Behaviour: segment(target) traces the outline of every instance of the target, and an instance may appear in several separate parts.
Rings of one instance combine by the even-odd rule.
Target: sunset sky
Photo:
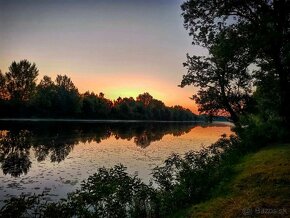
[[[18,61],[24,59],[35,62],[40,72],[39,81],[44,74],[54,78],[58,74],[65,74],[70,77],[81,92],[92,91],[96,93],[103,92],[107,98],[114,99],[118,97],[135,97],[142,92],[148,92],[154,97],[163,101],[170,106],[178,104],[197,112],[193,101],[189,99],[195,91],[194,87],[181,88],[177,87],[186,71],[181,64],[186,60],[186,53],[193,54],[205,54],[204,50],[191,46],[191,39],[184,27],[180,6],[183,0],[84,0],[80,1],[74,0],[24,0],[20,1],[14,0],[0,0],[0,69],[5,73],[13,60]]]

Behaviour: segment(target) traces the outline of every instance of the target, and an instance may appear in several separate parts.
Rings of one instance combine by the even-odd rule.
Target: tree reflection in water
[[[0,143],[0,160],[2,169],[4,174],[9,174],[14,177],[17,177],[24,173],[25,174],[27,173],[31,165],[31,162],[29,158],[30,153],[31,141],[31,135],[29,131],[25,130],[15,131],[11,130],[11,131],[1,134]]]
[[[103,140],[105,140],[112,136],[118,139],[129,140],[133,140],[136,145],[144,149],[149,146],[152,142],[161,140],[166,135],[170,134],[175,136],[179,136],[188,132],[196,126],[191,123],[59,123],[47,122],[49,123],[19,122],[4,122],[0,129],[0,162],[4,175],[8,174],[14,177],[18,177],[28,172],[31,166],[30,155],[32,149],[38,162],[40,162],[49,158],[51,162],[55,162],[59,163],[65,159],[77,144],[82,143],[89,143],[94,142],[99,143]]]

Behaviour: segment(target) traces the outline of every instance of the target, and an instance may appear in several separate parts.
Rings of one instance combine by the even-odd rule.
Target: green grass
[[[227,177],[224,180],[224,187],[216,191],[210,200],[193,206],[185,210],[182,210],[172,216],[173,217],[246,217],[251,214],[252,215],[247,217],[290,217],[290,145],[278,145],[265,148],[255,153],[246,155],[236,164],[230,167],[234,172],[234,176],[230,178],[229,182]],[[262,216],[258,209],[271,209],[269,210],[264,210]]]

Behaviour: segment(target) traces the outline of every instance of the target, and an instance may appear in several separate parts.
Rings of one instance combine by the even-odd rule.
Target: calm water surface
[[[0,207],[4,199],[24,193],[29,194],[46,192],[49,194],[47,200],[56,200],[65,197],[67,193],[79,188],[82,181],[95,172],[100,166],[110,167],[120,163],[128,167],[128,172],[132,174],[138,173],[145,183],[149,183],[151,169],[160,164],[173,152],[183,154],[190,150],[198,150],[203,146],[207,146],[214,142],[223,134],[231,135],[231,127],[225,124],[204,125],[192,123],[169,123],[131,122],[127,123],[117,122],[99,122],[95,123],[77,122],[22,122],[0,121],[0,128]]]

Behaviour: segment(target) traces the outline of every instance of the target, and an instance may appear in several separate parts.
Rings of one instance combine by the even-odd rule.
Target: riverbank
[[[171,217],[290,217],[290,144],[284,144],[282,145],[275,145],[261,149],[260,151],[245,156],[238,162],[230,167],[235,173],[232,178],[224,178],[219,187],[212,195],[211,199],[205,202],[193,206],[186,210],[182,210]]]

